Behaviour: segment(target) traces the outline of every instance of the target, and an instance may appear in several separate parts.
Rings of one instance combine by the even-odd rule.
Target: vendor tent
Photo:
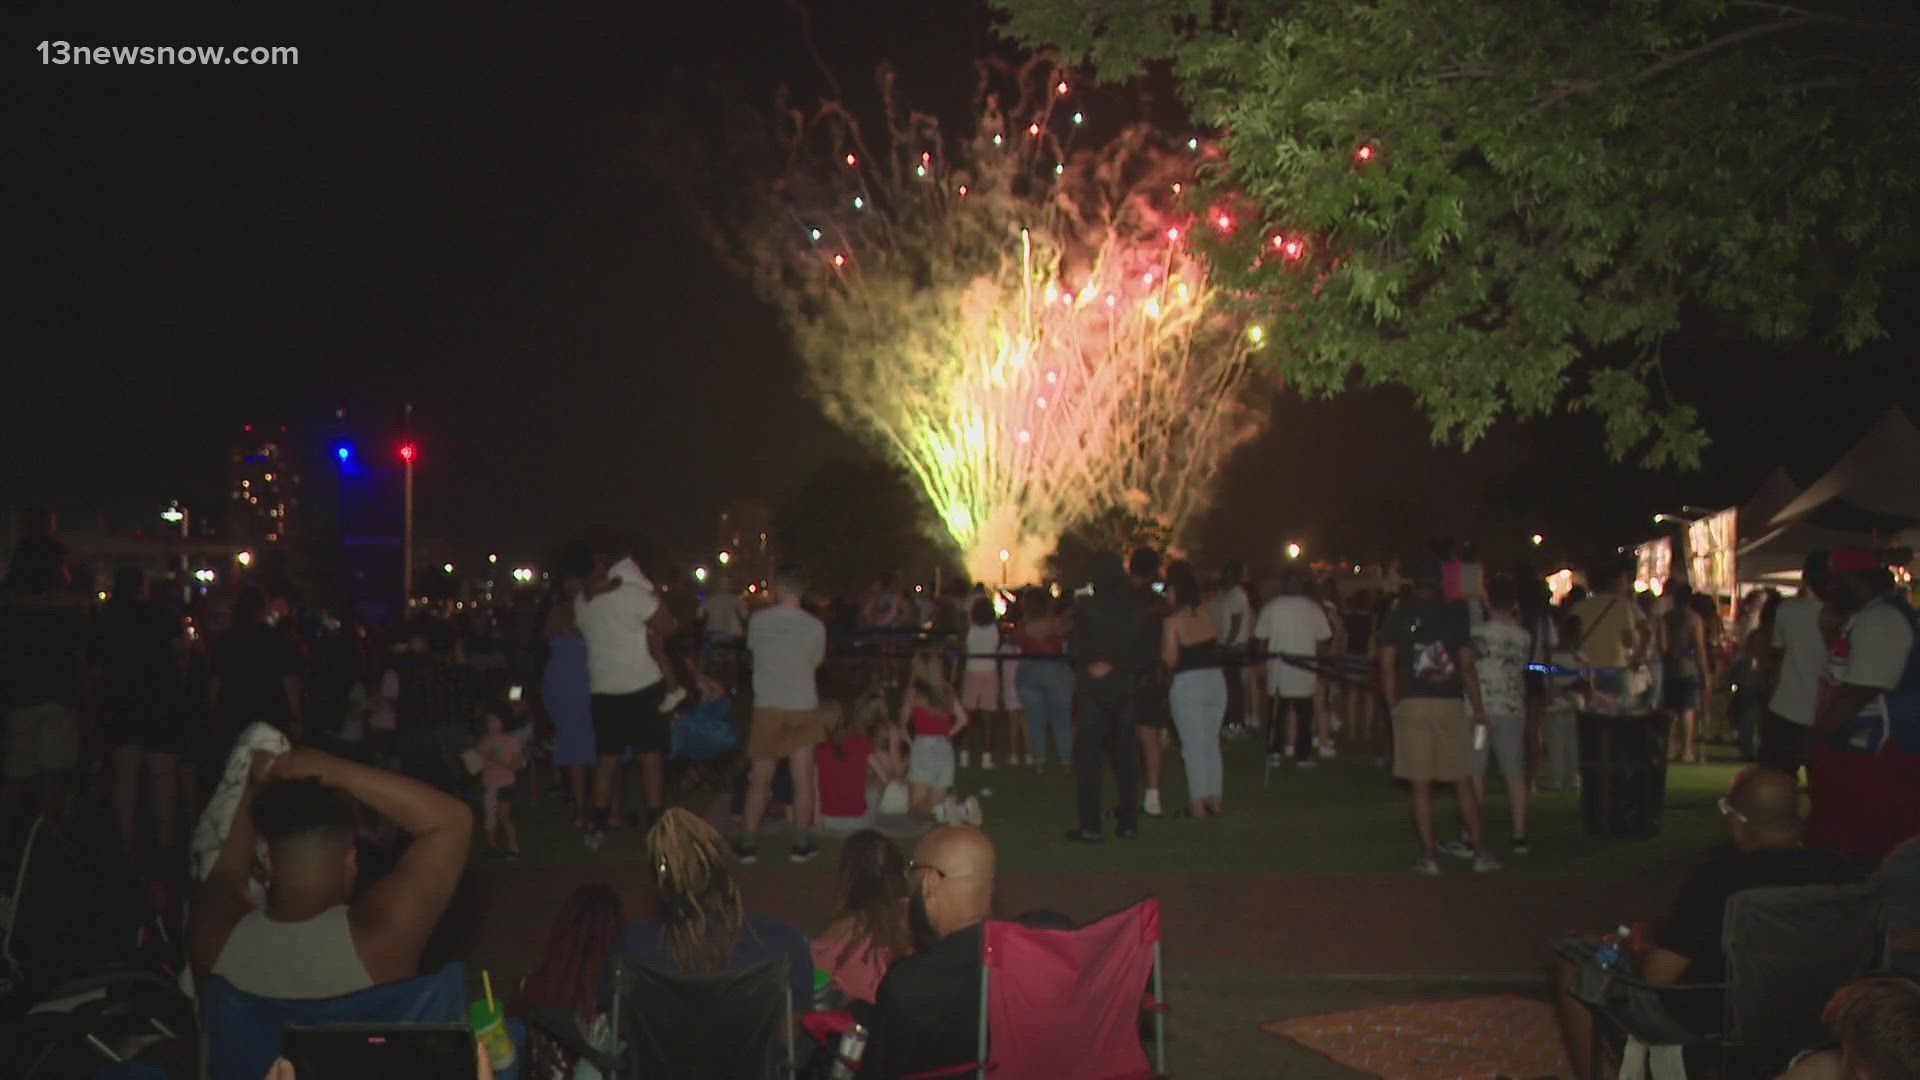
[[[1822,477],[1776,512],[1768,521],[1774,527],[1808,525],[1862,534],[1893,534],[1920,524],[1920,431],[1899,408],[1889,410],[1878,423]]]
[[[1758,539],[1770,531],[1772,521],[1777,514],[1801,495],[1802,490],[1782,468],[1777,468],[1739,508],[1737,524],[1741,540],[1746,541]]]

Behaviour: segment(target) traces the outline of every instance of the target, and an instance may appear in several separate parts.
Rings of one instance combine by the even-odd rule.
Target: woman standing
[[[147,579],[139,568],[123,568],[116,575],[112,594],[100,620],[94,650],[101,719],[115,770],[114,807],[123,853],[131,858],[137,850],[139,831],[136,814],[144,771],[157,846],[164,853],[178,841],[176,779],[185,734],[181,666],[184,642],[181,623],[150,596]]]
[[[1702,620],[1692,607],[1692,589],[1680,583],[1670,589],[1671,606],[1661,621],[1661,655],[1663,673],[1662,704],[1673,716],[1682,738],[1677,748],[1670,742],[1669,759],[1691,764],[1696,761],[1696,736],[1699,712],[1711,657]]]
[[[548,654],[542,677],[541,703],[556,731],[551,762],[563,771],[574,802],[576,828],[587,828],[587,776],[596,762],[596,747],[591,721],[587,647],[575,621],[575,599],[583,584],[577,576],[562,577],[549,598],[545,629]]]
[[[1032,589],[1023,602],[1024,614],[1016,638],[1023,659],[1015,673],[1017,697],[1028,723],[1028,754],[1038,774],[1045,774],[1050,740],[1063,768],[1070,770],[1073,756],[1073,680],[1070,665],[1064,660],[1066,621],[1063,605],[1045,590]]]
[[[1227,691],[1217,630],[1203,602],[1203,594],[1191,564],[1181,559],[1168,565],[1166,577],[1173,604],[1162,626],[1161,660],[1174,674],[1169,693],[1170,712],[1180,737],[1189,790],[1188,817],[1201,818],[1222,812],[1223,781],[1220,733],[1226,710]]]

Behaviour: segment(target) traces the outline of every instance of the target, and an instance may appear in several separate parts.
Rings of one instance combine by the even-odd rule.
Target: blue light
[[[348,462],[352,455],[352,450],[350,446],[342,444],[336,448],[336,455],[340,463],[344,464]]]

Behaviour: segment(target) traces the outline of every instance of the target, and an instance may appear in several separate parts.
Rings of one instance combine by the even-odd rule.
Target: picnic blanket
[[[1573,1076],[1550,1004],[1511,996],[1490,996],[1447,1001],[1404,1004],[1263,1023],[1262,1031],[1291,1039],[1346,1067],[1392,1080],[1454,1080],[1501,1077],[1516,1080]]]

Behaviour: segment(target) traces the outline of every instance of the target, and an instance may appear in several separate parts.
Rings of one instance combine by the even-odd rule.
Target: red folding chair
[[[990,1072],[1012,1080],[1043,1077],[1053,1080],[1147,1080],[1165,1076],[1165,1011],[1158,901],[1149,899],[1083,928],[1068,930],[1030,928],[1014,922],[994,920],[985,923],[978,1055],[976,1061],[916,1076],[912,1080],[932,1080],[974,1073],[985,1080]],[[1154,1057],[1149,1063],[1137,1026],[1143,1010],[1153,1015]],[[1151,977],[1152,993],[1142,993]]]

